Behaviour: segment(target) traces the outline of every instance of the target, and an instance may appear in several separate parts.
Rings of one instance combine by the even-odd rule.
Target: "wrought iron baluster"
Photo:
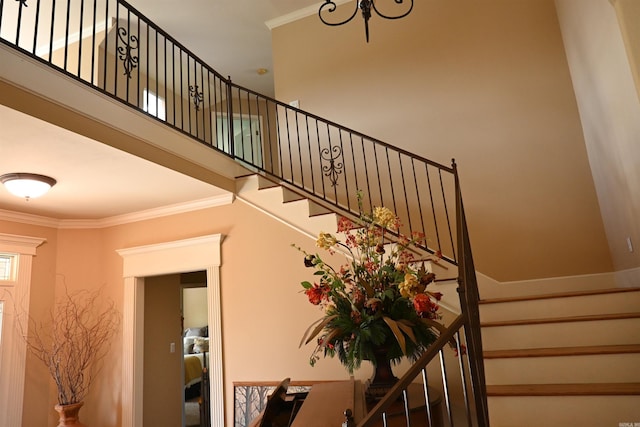
[[[124,70],[123,75],[126,75],[128,79],[131,79],[131,74],[138,64],[138,57],[133,54],[133,51],[138,49],[138,37],[134,35],[130,35],[125,27],[118,27],[117,32],[119,40],[125,45],[123,46],[118,46],[117,50],[119,55],[119,59],[123,61]]]
[[[69,47],[69,36],[70,14],[70,0],[67,0],[66,7],[65,33],[64,40],[65,41],[64,46],[64,54],[63,69],[67,72],[68,51]]]
[[[199,90],[199,85],[189,85],[189,95],[192,99],[194,106],[195,110],[198,111],[200,110],[200,107],[203,101],[203,92]]]
[[[321,159],[329,164],[322,165],[322,170],[325,176],[328,177],[332,187],[336,188],[339,176],[343,173],[344,163],[339,159],[342,159],[342,150],[340,146],[336,145],[329,148],[325,148],[321,150]]]

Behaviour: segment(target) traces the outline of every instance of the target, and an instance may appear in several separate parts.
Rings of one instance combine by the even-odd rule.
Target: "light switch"
[[[171,342],[170,345],[170,353],[175,353],[175,347],[176,349],[175,342]]]

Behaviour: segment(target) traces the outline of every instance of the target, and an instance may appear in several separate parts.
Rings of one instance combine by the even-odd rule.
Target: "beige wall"
[[[123,298],[122,258],[114,251],[119,249],[218,233],[225,235],[222,248],[221,282],[225,400],[228,427],[233,423],[233,381],[278,381],[286,377],[302,380],[348,379],[348,374],[336,360],[323,360],[314,369],[307,364],[311,347],[298,348],[299,340],[307,326],[322,315],[317,308],[308,303],[299,283],[312,277],[301,261],[301,255],[289,245],[295,242],[310,251],[315,251],[315,242],[241,202],[236,202],[232,205],[102,229],[58,230],[0,221],[0,232],[48,237],[47,243],[39,249],[34,261],[34,278],[31,307],[34,316],[41,318],[50,307],[60,289],[56,284],[56,274],[64,276],[69,287],[95,288],[104,285],[106,297],[113,299],[121,311]],[[104,365],[81,412],[81,420],[92,427],[116,427],[121,425],[122,335],[118,334],[112,343]],[[55,398],[49,378],[37,361],[30,361],[27,367],[25,402],[39,402],[34,409],[31,405],[25,406],[23,427],[39,425],[55,425]],[[370,368],[364,367],[358,375],[364,378],[370,377]]]
[[[501,281],[605,272],[612,268],[553,0],[461,0],[417,2],[411,15],[397,22],[371,18],[371,43],[365,43],[363,25],[359,18],[341,27],[326,27],[315,15],[277,28],[272,31],[276,96],[284,102],[299,98],[302,108],[428,158],[447,164],[455,157],[459,167],[477,270]]]
[[[640,22],[640,3],[636,0],[609,0],[615,7],[623,37],[627,54],[633,74],[638,95],[640,98],[640,25],[637,24]]]
[[[558,12],[582,122],[587,148],[608,238],[608,243],[616,270],[627,270],[640,267],[640,160],[640,100],[635,90],[632,70],[623,39],[614,7],[608,0],[586,0],[579,3],[568,0],[557,0]],[[628,250],[627,237],[635,244],[634,253]],[[636,16],[636,24],[640,18],[639,12]],[[620,6],[627,3],[618,2]]]

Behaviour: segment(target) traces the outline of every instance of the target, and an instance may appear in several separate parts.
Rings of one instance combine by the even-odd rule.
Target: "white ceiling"
[[[273,96],[273,67],[271,55],[271,34],[267,22],[309,7],[309,13],[317,10],[324,1],[321,0],[131,0],[129,3],[174,38],[183,44],[206,63],[224,76],[230,76],[234,82],[267,95]],[[266,68],[269,72],[261,76],[256,73],[259,68]],[[337,0],[335,4],[344,3]]]
[[[58,219],[101,219],[218,197],[227,193],[210,185],[10,109],[0,105],[0,174],[15,172],[27,172],[48,175],[59,181],[50,192],[41,198],[25,201],[10,194],[0,185],[0,210],[20,212]],[[320,3],[315,0],[129,0],[132,5],[223,75],[230,75],[235,82],[266,94],[271,94],[273,90],[270,31],[265,22]],[[266,68],[270,72],[260,77],[256,72],[256,68]]]

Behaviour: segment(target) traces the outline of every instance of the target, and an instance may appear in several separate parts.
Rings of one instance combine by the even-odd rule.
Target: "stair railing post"
[[[480,329],[479,308],[479,298],[477,282],[464,210],[461,193],[457,166],[454,159],[452,165],[455,182],[456,216],[457,242],[457,248],[459,256],[458,273],[458,279],[461,309],[463,315],[465,319],[465,334],[468,345],[467,349],[475,410],[479,427],[489,427],[489,422],[482,346]],[[459,357],[464,356],[460,353]]]

